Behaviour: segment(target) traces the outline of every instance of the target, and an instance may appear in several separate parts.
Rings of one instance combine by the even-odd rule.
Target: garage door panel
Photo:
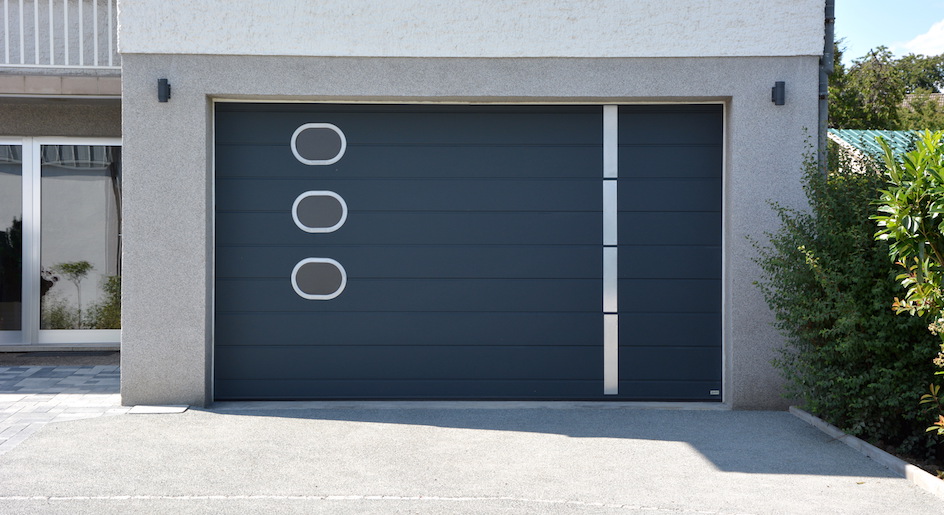
[[[619,333],[620,353],[624,347],[646,346],[651,347],[712,347],[717,351],[721,346],[721,320],[717,313],[620,313],[620,323],[629,329]]]
[[[219,145],[215,163],[218,178],[241,177],[269,178],[277,180],[283,178],[314,179],[341,179],[440,178],[446,175],[455,178],[593,178],[602,166],[602,157],[599,146],[487,147],[431,147],[420,152],[414,147],[372,146],[368,147],[349,142],[348,149],[343,159],[331,165],[314,167],[300,164],[285,144],[264,146],[256,145]]]
[[[622,146],[618,149],[619,161],[619,174],[621,179],[632,178],[721,178],[722,170],[719,165],[722,161],[723,149],[722,145],[694,146],[682,145],[671,147],[655,145],[634,144]]]
[[[337,312],[251,313],[245,312],[227,313],[219,312],[216,316],[216,340],[233,346],[302,345],[342,342],[346,345],[398,346],[404,343],[416,346],[484,346],[507,345],[558,346],[581,346],[598,347],[602,337],[602,315],[598,313],[531,313],[467,312],[411,313],[409,317],[400,312]]]
[[[368,278],[430,279],[435,278],[549,279],[553,278],[594,279],[602,276],[601,248],[594,246],[559,246],[537,245],[471,246],[467,245],[445,246],[386,246],[321,245],[309,247],[260,246],[244,247],[225,247],[225,251],[218,254],[215,267],[218,279],[273,277],[271,270],[291,270],[299,261],[314,254],[328,256],[342,263],[347,272],[349,280]]]
[[[625,376],[638,380],[685,381],[710,381],[720,376],[721,364],[717,358],[717,349],[709,347],[655,347],[636,346],[620,349],[619,358],[620,371],[625,373]]]
[[[618,283],[619,287],[619,314],[630,312],[639,313],[714,313],[720,312],[721,280],[716,280],[619,279]]]
[[[487,399],[510,400],[542,400],[591,399],[599,397],[599,379],[582,381],[542,380],[475,381],[455,380],[427,381],[406,380],[385,382],[350,380],[271,380],[257,381],[216,379],[216,398],[256,400],[275,399],[335,399],[382,400],[386,399],[469,400]],[[682,399],[689,399],[692,397],[678,397]]]
[[[619,210],[624,212],[669,211],[696,212],[721,212],[722,204],[720,195],[706,195],[706,191],[721,191],[721,178],[677,179],[656,178],[658,179],[623,179],[619,181],[618,192],[618,200]]]
[[[290,140],[295,129],[303,124],[313,122],[334,124],[342,130],[349,141],[365,144],[437,146],[443,145],[601,145],[602,139],[599,118],[602,109],[598,106],[493,107],[487,106],[442,106],[434,110],[421,107],[416,109],[402,108],[388,109],[384,106],[358,105],[332,106],[300,106],[296,111],[281,113],[277,116],[263,105],[240,111],[218,110],[216,129],[217,140],[225,144],[256,144],[279,145]],[[395,116],[382,116],[391,112]]]
[[[312,301],[301,298],[292,290],[290,280],[291,270],[286,270],[284,279],[217,279],[216,305],[218,312],[239,311],[263,312],[300,311],[470,311],[587,312],[599,307],[602,291],[601,281],[577,279],[530,280],[526,279],[491,279],[413,280],[377,279],[349,280],[347,286],[341,295],[329,301]]]
[[[720,378],[723,107],[719,106],[619,106],[617,292],[619,329],[619,395],[604,395],[603,256],[603,106],[216,104],[215,394],[217,399],[381,398],[719,400]],[[346,153],[334,164],[308,166],[294,157],[289,143],[296,128],[309,123],[333,123],[345,134]],[[342,196],[348,209],[346,221],[332,232],[304,232],[291,217],[292,202],[306,191],[330,191]],[[330,300],[307,299],[292,287],[292,270],[305,259],[335,259],[346,271],[346,288]],[[316,221],[331,214],[309,206],[304,216]],[[302,269],[318,288],[317,265]]]
[[[717,246],[700,246],[664,245],[660,246],[620,245],[618,255],[618,273],[621,278],[632,279],[720,279],[722,267],[721,251]]]
[[[712,390],[719,391],[722,383],[718,380],[712,381],[645,381],[629,380],[618,382],[619,394],[616,399],[630,399],[640,401],[707,401],[716,402],[720,400],[718,394],[711,394]]]
[[[365,381],[428,380],[551,380],[584,380],[603,379],[600,364],[602,349],[587,347],[481,346],[382,346],[366,348],[359,346],[312,346],[217,346],[217,362],[222,368],[219,379],[301,379],[316,378],[324,380],[348,379]]]
[[[268,183],[253,179],[217,180],[216,197],[222,200],[216,204],[219,211],[238,210],[289,211],[298,193],[312,190],[328,190],[339,194],[352,211],[538,211],[595,211],[601,195],[599,180],[561,180],[549,181],[447,179],[374,180],[369,182],[355,179],[286,180]],[[265,194],[260,194],[260,188],[265,186]]]
[[[679,105],[677,106],[623,106],[619,108],[620,116],[618,136],[619,145],[646,144],[656,144],[668,147],[690,145],[723,145],[723,122],[721,117],[722,105]]]
[[[351,210],[343,227],[335,232],[313,235],[301,231],[294,223],[289,212],[217,212],[217,237],[225,246],[264,245],[340,245],[361,244],[384,245],[433,245],[466,244],[472,240],[481,245],[503,245],[516,244],[539,245],[598,245],[602,244],[601,217],[600,213],[539,213],[531,212],[515,213],[469,212],[465,213],[357,212]]]
[[[620,212],[618,216],[618,234],[619,242],[643,245],[661,245],[718,246],[722,229],[722,220],[721,213],[685,212]]]

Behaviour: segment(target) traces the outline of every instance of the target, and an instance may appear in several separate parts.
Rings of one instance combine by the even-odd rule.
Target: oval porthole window
[[[342,131],[335,125],[328,123],[307,123],[298,127],[293,134],[291,140],[291,149],[296,159],[307,165],[330,165],[340,160],[346,149],[346,139]]]
[[[330,191],[307,191],[298,196],[295,200],[292,207],[292,214],[295,224],[303,231],[311,233],[326,233],[335,231],[343,225],[347,218],[348,210],[346,203],[338,194]]]
[[[339,296],[346,286],[347,279],[346,272],[341,264],[331,258],[306,258],[298,263],[293,269],[291,279],[293,288],[298,295],[309,300],[329,300]]]

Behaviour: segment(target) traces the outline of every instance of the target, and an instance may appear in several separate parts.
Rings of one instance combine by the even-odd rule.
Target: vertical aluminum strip
[[[603,150],[604,178],[618,178],[618,106],[614,105],[605,105],[603,108]]]
[[[618,289],[617,260],[618,251],[616,247],[607,247],[603,249],[603,310],[604,314],[610,314],[617,313],[618,309],[617,295]]]
[[[617,180],[603,180],[603,245],[608,246],[617,245],[618,238],[617,233]]]
[[[55,40],[54,31],[54,8],[53,4],[54,0],[48,0],[48,27],[49,49],[49,65],[55,65],[54,52],[54,44]]]
[[[618,368],[618,315],[613,314],[611,315],[604,315],[604,395],[618,395],[618,390],[619,371]]]
[[[108,65],[113,67],[113,62],[114,46],[112,30],[112,4],[113,0],[108,0],[108,11],[108,52],[109,50],[108,59]]]
[[[38,0],[34,0],[33,5],[33,12],[34,16],[33,20],[34,42],[34,65],[40,65],[39,50],[40,46],[39,33],[39,4]]]
[[[99,64],[99,48],[98,25],[98,2],[97,0],[92,3],[93,11],[92,19],[93,23],[93,40],[94,60],[93,64],[97,67]]]
[[[20,55],[19,64],[25,64],[25,42],[24,17],[23,0],[19,0],[19,7],[18,11],[19,15],[19,33]]]
[[[84,23],[83,2],[80,0],[78,3],[78,17],[79,21],[78,28],[78,34],[79,42],[78,40],[79,52],[79,65],[84,67]]]
[[[10,55],[9,49],[10,43],[9,18],[9,0],[4,0],[4,39],[5,57],[4,64],[10,64]]]
[[[69,24],[68,13],[68,0],[63,0],[63,29],[64,51],[64,57],[65,65],[70,65],[69,44],[69,35],[68,28]]]

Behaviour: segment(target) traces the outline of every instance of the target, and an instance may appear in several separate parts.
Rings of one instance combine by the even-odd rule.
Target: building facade
[[[71,335],[104,330],[115,279],[120,290],[123,403],[205,405],[220,399],[496,399],[720,402],[739,409],[782,407],[781,380],[770,364],[781,342],[755,282],[752,242],[778,223],[767,201],[803,206],[799,177],[805,152],[817,136],[820,59],[824,46],[824,1],[813,0],[766,3],[685,1],[672,3],[570,0],[531,2],[405,0],[392,2],[245,2],[121,0],[116,8],[121,98],[18,95],[1,103],[0,137],[33,153],[18,168],[39,177],[40,217],[22,216],[36,247],[25,298],[21,325],[38,336],[18,344],[43,345],[45,317],[74,321]],[[101,258],[53,254],[45,239],[63,231],[43,226],[46,205],[85,206],[87,201],[47,201],[46,160],[97,177],[87,187],[108,192],[98,209],[115,230],[80,242],[103,249]],[[57,54],[57,42],[24,37],[24,53]],[[63,88],[72,68],[29,72],[57,75]],[[119,75],[110,69],[81,71],[83,78]],[[784,102],[772,102],[771,87],[784,83]],[[121,131],[112,125],[120,103]],[[118,140],[64,140],[121,136]],[[55,284],[43,294],[43,276]],[[6,45],[18,59],[17,40]],[[3,66],[4,77],[22,66]],[[59,188],[77,196],[81,187]]]

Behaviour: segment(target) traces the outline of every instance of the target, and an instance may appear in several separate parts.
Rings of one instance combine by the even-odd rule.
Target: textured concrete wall
[[[151,56],[125,55],[123,74],[125,233],[122,393],[124,404],[171,403],[203,404],[211,400],[212,339],[212,98],[322,101],[581,102],[724,101],[726,105],[727,141],[725,180],[725,296],[724,300],[725,400],[736,408],[779,408],[786,404],[780,397],[782,383],[770,362],[782,340],[769,324],[772,318],[753,282],[758,276],[748,235],[760,239],[778,224],[766,201],[773,198],[788,206],[804,206],[799,180],[803,155],[815,135],[817,120],[818,59],[814,57],[770,58],[635,59],[413,59],[183,56]],[[770,89],[777,80],[787,81],[787,104],[779,107],[770,102]],[[156,101],[156,80],[166,76],[173,86],[173,96],[167,104]]]
[[[17,101],[0,99],[0,136],[64,136],[87,137],[121,137],[121,109],[119,100],[82,102],[76,101]]]
[[[238,10],[227,0],[190,0],[184,3],[161,0],[120,0],[120,47],[121,53],[328,56],[425,57],[672,57],[821,55],[824,32],[824,0],[768,0],[761,3],[745,0],[554,0],[532,1],[487,0],[325,0],[314,2],[307,0],[242,0]]]

